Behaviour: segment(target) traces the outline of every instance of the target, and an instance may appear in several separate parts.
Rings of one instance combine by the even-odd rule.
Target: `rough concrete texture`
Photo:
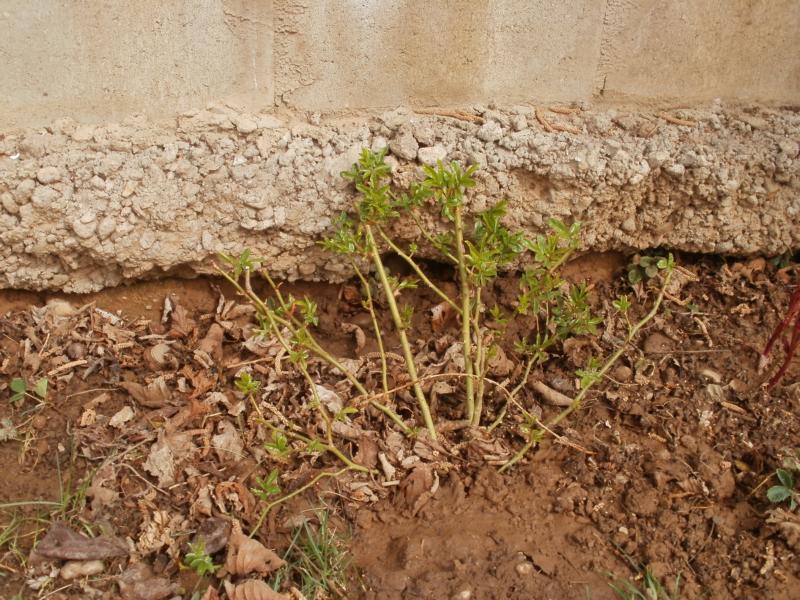
[[[513,103],[587,100],[594,97],[643,101],[707,102],[715,98],[795,105],[800,98],[800,54],[797,50],[800,4],[797,0],[441,0],[175,0],[102,1],[42,0],[27,2],[0,0],[0,48],[3,101],[0,105],[0,129],[41,126],[66,115],[82,122],[110,122],[140,112],[152,117],[171,117],[184,110],[203,108],[209,101],[233,101],[253,112],[281,106],[309,110],[462,105],[477,102]]]
[[[324,119],[298,114],[249,114],[223,105],[195,111],[166,123],[131,117],[115,125],[90,126],[62,118],[47,128],[0,136],[0,287],[86,291],[175,269],[206,271],[216,252],[236,253],[248,246],[278,275],[311,279],[337,279],[348,275],[340,263],[322,251],[315,242],[328,231],[334,214],[351,206],[352,194],[338,173],[351,165],[362,147],[390,147],[395,181],[403,186],[419,174],[419,161],[453,160],[483,164],[477,189],[469,196],[470,210],[481,210],[506,197],[510,199],[510,225],[538,232],[549,215],[585,222],[584,246],[598,250],[666,246],[691,251],[743,254],[758,252],[777,253],[800,246],[800,113],[788,110],[755,108],[727,109],[715,103],[704,110],[678,110],[669,114],[579,110],[563,113],[523,106],[505,109],[474,107],[475,121],[398,109],[380,114]]]

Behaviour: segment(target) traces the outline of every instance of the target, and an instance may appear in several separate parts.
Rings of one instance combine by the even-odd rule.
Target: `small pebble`
[[[529,561],[524,561],[519,563],[514,567],[518,575],[523,576],[528,576],[533,572],[534,568],[533,564]]]
[[[104,563],[99,560],[92,560],[88,561],[69,561],[61,568],[60,575],[63,579],[68,580],[100,574],[104,571]]]

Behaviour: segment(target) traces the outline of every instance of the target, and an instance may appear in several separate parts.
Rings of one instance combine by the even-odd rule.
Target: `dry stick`
[[[657,115],[669,123],[676,125],[691,127],[695,126],[696,122],[678,118],[662,112]]]
[[[480,325],[481,299],[482,288],[478,285],[474,291],[475,303],[473,317],[473,329],[475,333],[475,357],[474,372],[477,377],[475,395],[474,412],[470,423],[477,428],[480,424],[483,405],[485,369],[486,355],[486,350],[483,343],[483,337]]]
[[[470,301],[469,282],[466,267],[466,260],[464,252],[463,227],[462,206],[458,204],[454,211],[456,253],[461,297],[462,306],[461,311],[461,319],[464,366],[464,370],[467,377],[465,384],[466,388],[466,419],[473,423],[475,412],[474,381],[472,377],[475,373],[472,358],[472,348],[470,328]]]
[[[462,310],[458,305],[454,303],[450,297],[427,277],[411,256],[401,250],[386,234],[380,226],[376,226],[378,233],[391,249],[407,263],[426,286],[449,305],[460,315]]]
[[[597,378],[589,382],[579,393],[567,408],[562,411],[547,423],[547,429],[551,429],[557,425],[573,412],[579,408],[584,398],[595,382],[601,380],[605,374],[616,362],[622,355],[628,345],[635,337],[642,328],[646,324],[655,317],[663,300],[672,275],[671,269],[666,275],[660,292],[650,312],[630,329],[626,338],[620,346],[605,363],[597,373]],[[540,441],[543,433],[541,429],[536,431],[531,430],[529,441],[504,465],[500,468],[500,472],[504,472],[521,460],[530,449]],[[534,424],[542,425],[539,419],[535,419]]]
[[[368,246],[374,263],[386,295],[391,314],[397,330],[406,364],[406,368],[414,384],[414,392],[426,427],[432,439],[436,439],[436,432],[427,400],[418,380],[416,367],[403,323],[395,300],[394,294],[380,256],[371,226],[365,225]]]
[[[321,472],[310,481],[296,490],[279,499],[267,504],[264,508],[256,524],[249,535],[250,538],[254,537],[262,525],[267,515],[273,508],[305,491],[313,486],[322,479],[326,477],[338,477],[351,469],[350,467],[346,467],[334,472],[328,471]]]
[[[532,368],[536,361],[535,358],[530,358],[527,363],[521,379],[517,385],[511,390],[510,395],[494,422],[491,424],[487,430],[489,432],[493,431],[503,420],[507,411],[509,405],[516,395],[522,388],[526,384]]]
[[[351,260],[351,265],[360,280],[365,291],[366,299],[366,306],[370,315],[381,361],[381,366],[382,384],[386,402],[389,402],[388,385],[388,370],[387,357],[384,346],[382,335],[374,308],[372,293],[370,284],[359,268],[354,260]]]

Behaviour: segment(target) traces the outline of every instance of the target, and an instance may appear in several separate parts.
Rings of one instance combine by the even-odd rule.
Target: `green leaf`
[[[11,380],[9,387],[12,391],[18,394],[24,394],[27,388],[25,380],[20,378],[15,378]]]
[[[766,495],[770,502],[775,503],[779,503],[788,499],[792,496],[792,490],[783,486],[773,486],[768,489]]]
[[[48,387],[48,378],[40,378],[36,383],[34,389],[34,393],[40,398],[44,400],[46,398]]]
[[[354,407],[345,407],[338,411],[335,416],[333,420],[340,421],[346,421],[348,416],[348,415],[357,413],[358,409]]]
[[[776,474],[778,478],[782,485],[790,490],[793,490],[795,486],[793,474],[788,470],[780,468],[776,470]]]

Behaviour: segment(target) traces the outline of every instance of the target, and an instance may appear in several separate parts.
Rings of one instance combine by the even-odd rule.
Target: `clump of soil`
[[[343,530],[349,524],[355,566],[346,598],[614,598],[608,577],[635,578],[631,564],[642,564],[668,585],[679,575],[686,598],[790,598],[800,583],[798,514],[769,505],[764,494],[785,450],[800,445],[800,390],[797,364],[770,394],[763,391],[757,356],[789,300],[790,276],[760,259],[742,262],[685,258],[682,277],[667,304],[581,410],[507,475],[496,471],[525,441],[513,410],[493,433],[453,428],[436,443],[404,437],[377,413],[365,408],[336,432],[342,449],[375,472],[328,478],[263,517],[256,482],[276,468],[284,495],[341,466],[331,455],[297,447],[291,457],[277,456],[264,445],[275,441],[264,420],[291,419],[311,435],[319,428],[304,385],[273,342],[256,338],[252,311],[217,281],[151,283],[82,299],[0,292],[0,416],[6,441],[0,442],[0,465],[15,481],[0,490],[5,537],[0,538],[0,595],[130,599],[184,597],[210,586],[224,596],[253,578],[274,581],[276,566],[224,571],[200,580],[182,566],[190,543],[202,537],[216,563],[236,565],[241,532],[255,530],[258,557],[272,547],[282,557],[290,532],[322,501]],[[574,372],[593,354],[608,353],[615,341],[610,301],[622,292],[641,295],[640,308],[645,311],[645,288],[632,289],[620,274],[622,259],[588,256],[570,267],[576,279],[592,273],[597,312],[606,318],[602,336],[570,343],[532,378],[566,395],[575,394]],[[320,303],[320,337],[336,355],[351,361],[372,388],[380,388],[366,316],[346,286],[304,285],[292,290]],[[427,372],[444,371],[450,332],[432,329],[429,314],[437,298],[415,294],[415,346]],[[30,552],[35,542],[57,526],[92,534],[92,540],[69,538],[81,556]],[[49,379],[48,400],[9,404],[7,384],[15,377]],[[332,403],[347,404],[355,395],[339,373],[312,361],[312,372]],[[434,404],[442,423],[458,416],[459,391],[455,381]],[[232,384],[243,368],[263,383],[252,404]],[[527,409],[547,416],[558,411],[527,386],[520,400]],[[516,283],[506,277],[489,292],[500,305],[510,305]],[[413,399],[400,392],[395,399],[399,413],[412,418]],[[505,354],[516,363],[509,339],[524,332],[524,320],[512,325]],[[487,407],[487,423],[500,412],[500,394]],[[281,593],[296,598],[298,581],[282,582]]]

